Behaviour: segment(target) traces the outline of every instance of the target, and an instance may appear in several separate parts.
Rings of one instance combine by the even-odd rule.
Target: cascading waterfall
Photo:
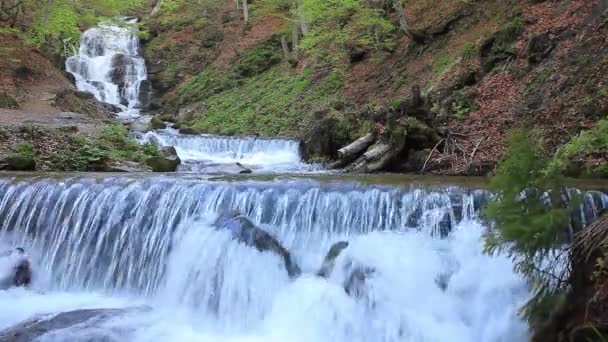
[[[144,59],[139,56],[139,40],[136,34],[136,29],[128,26],[118,26],[110,24],[103,24],[85,31],[82,35],[78,53],[66,60],[66,70],[74,75],[78,90],[92,92],[99,101],[120,107],[119,119],[128,119],[138,117],[140,109],[144,108],[149,100],[149,95],[151,90]],[[125,19],[125,25],[135,24],[136,19]]]
[[[210,172],[227,170],[237,162],[256,171],[271,172],[305,172],[321,170],[318,165],[304,163],[300,154],[300,142],[296,140],[284,139],[275,139],[252,137],[231,137],[211,135],[189,135],[179,134],[173,128],[164,130],[148,132],[139,137],[139,141],[152,143],[160,147],[169,146],[174,146],[182,162],[179,170],[184,171]]]
[[[153,309],[134,312],[118,319],[53,332],[54,339],[69,341],[92,335],[114,340],[153,341],[384,341],[526,341],[527,327],[517,316],[517,310],[529,295],[524,281],[514,273],[507,257],[490,257],[482,253],[481,235],[485,227],[476,215],[489,193],[452,186],[434,188],[366,186],[349,182],[322,182],[310,180],[250,181],[235,182],[159,177],[138,179],[116,178],[101,180],[82,178],[62,179],[0,180],[0,240],[12,246],[24,246],[37,266],[34,290],[16,289],[0,293],[0,301],[7,304],[0,312],[0,329],[32,315],[86,307],[122,307],[146,304]],[[272,253],[262,252],[235,241],[229,232],[211,226],[218,211],[237,210],[280,240],[304,271],[297,279],[289,279],[282,260]],[[341,239],[349,241],[349,246],[336,258],[336,265],[327,279],[315,276],[328,249]],[[344,285],[358,264],[373,269],[359,297],[345,293]],[[587,192],[580,212],[593,217],[599,208],[608,207],[608,196],[599,192]]]

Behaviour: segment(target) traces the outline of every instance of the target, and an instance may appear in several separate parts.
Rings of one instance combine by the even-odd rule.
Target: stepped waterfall
[[[505,257],[490,257],[482,252],[481,234],[488,227],[479,217],[479,210],[490,194],[486,191],[453,186],[427,187],[370,186],[348,181],[323,181],[301,178],[238,181],[203,179],[194,177],[98,178],[80,176],[64,178],[11,178],[0,181],[0,241],[10,246],[22,246],[30,254],[37,273],[31,290],[16,289],[0,292],[0,301],[7,304],[0,311],[0,329],[30,316],[87,308],[126,308],[118,317],[101,316],[70,328],[54,331],[52,341],[93,338],[106,341],[218,341],[519,341],[526,340],[527,326],[516,313],[529,294],[526,283],[513,272],[511,261]],[[303,270],[301,276],[289,277],[282,259],[268,252],[261,252],[234,239],[230,232],[213,226],[217,215],[226,210],[237,211],[280,240]],[[608,204],[607,194],[586,191],[580,214],[588,219]],[[317,275],[328,249],[339,240],[349,242],[326,278]],[[373,269],[355,292],[344,291],[346,284],[361,267]]]
[[[303,163],[297,140],[181,134],[171,127],[137,135],[140,142],[175,148],[182,162],[178,174],[128,176],[91,174],[5,174],[0,176],[0,341],[56,341],[117,342],[123,341],[334,342],[525,342],[530,330],[517,312],[531,295],[527,282],[513,270],[512,260],[504,255],[489,256],[483,252],[483,233],[493,227],[479,216],[482,208],[492,194],[478,186],[453,185],[449,179],[432,185],[410,179],[382,185],[364,176],[355,178],[324,173],[318,166]],[[74,74],[78,89],[92,92],[98,100],[117,106],[120,121],[137,119],[149,100],[151,90],[135,29],[129,25],[135,21],[126,18],[126,25],[102,24],[83,33],[79,53],[66,61],[67,70]],[[590,222],[602,208],[608,208],[608,195],[601,191],[577,191],[583,196],[577,216],[583,224]],[[33,271],[29,288],[2,286],[17,264],[24,265],[26,259]],[[262,176],[226,176],[237,161]]]

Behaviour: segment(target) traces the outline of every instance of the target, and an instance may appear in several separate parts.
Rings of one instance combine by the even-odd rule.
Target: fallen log
[[[369,171],[376,171],[381,170],[377,167],[381,167],[387,164],[390,159],[397,153],[395,152],[391,153],[391,145],[384,143],[377,143],[371,147],[357,159],[346,168],[344,170],[345,172],[354,173],[364,173]],[[370,162],[372,165],[374,170],[369,170],[369,166]],[[386,154],[391,155],[387,158],[384,158]],[[378,161],[380,163],[373,163],[371,162]]]
[[[353,159],[357,157],[367,149],[374,143],[375,139],[375,134],[369,132],[368,134],[356,140],[350,144],[338,150],[338,158],[343,159],[348,159],[352,158]]]

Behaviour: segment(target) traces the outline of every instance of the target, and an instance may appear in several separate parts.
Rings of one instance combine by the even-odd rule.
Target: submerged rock
[[[181,161],[177,154],[175,147],[170,146],[159,148],[159,155],[157,156],[150,157],[146,159],[146,164],[151,167],[154,172],[176,172],[177,168],[181,163]]]
[[[134,311],[146,311],[150,309],[142,307],[141,308],[119,309],[86,309],[60,313],[56,315],[40,317],[28,320],[4,331],[0,332],[0,341],[15,342],[27,342],[36,340],[69,341],[85,341],[94,342],[124,341],[129,339],[122,335],[109,329],[99,329],[99,325],[111,319],[115,319],[121,316]],[[78,329],[79,334],[83,336],[74,337],[74,332],[71,328]]]
[[[343,250],[347,248],[349,244],[347,241],[339,241],[331,246],[323,261],[322,265],[320,269],[317,273],[318,276],[327,278],[331,273],[334,267],[336,258],[341,254]]]
[[[346,293],[353,297],[358,298],[365,297],[366,293],[366,283],[369,278],[375,273],[375,269],[372,267],[361,265],[357,265],[348,267],[349,271],[348,275],[345,279],[343,285]]]
[[[20,247],[0,255],[0,290],[5,290],[12,287],[26,287],[31,284],[32,276],[32,272],[30,262],[24,250]]]
[[[236,212],[224,212],[216,221],[215,226],[222,229],[230,230],[236,240],[248,246],[254,247],[261,252],[269,252],[275,254],[283,259],[287,272],[290,277],[295,277],[301,274],[301,270],[297,264],[292,258],[288,250],[281,245],[279,241],[270,234],[262,229],[258,227],[247,218]]]
[[[240,169],[239,174],[251,174],[253,171],[251,169],[244,166],[241,163],[237,162],[236,164],[241,170]]]

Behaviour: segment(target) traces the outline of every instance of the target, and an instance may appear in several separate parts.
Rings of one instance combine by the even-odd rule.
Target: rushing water
[[[119,118],[124,119],[139,117],[139,110],[144,106],[150,91],[150,85],[147,79],[147,72],[144,59],[140,57],[139,48],[139,40],[136,35],[136,29],[128,26],[123,27],[109,24],[103,24],[99,26],[89,29],[82,34],[79,50],[77,54],[67,59],[66,64],[66,70],[73,74],[76,80],[76,85],[79,90],[92,92],[99,101],[117,106],[120,110]],[[126,20],[126,24],[133,24],[136,20]]]
[[[153,143],[159,147],[168,146],[174,146],[182,162],[179,171],[210,173],[235,170],[240,172],[241,168],[235,167],[235,163],[239,163],[255,172],[305,172],[316,171],[320,169],[317,165],[307,164],[303,162],[300,152],[300,142],[296,140],[249,137],[230,137],[211,135],[189,135],[179,134],[176,130],[167,129],[165,130],[149,132],[140,137],[140,141]]]
[[[433,188],[365,186],[355,182],[288,179],[269,181],[213,181],[184,178],[157,177],[153,178],[59,179],[1,180],[0,185],[0,240],[7,246],[24,246],[31,255],[36,273],[33,289],[0,291],[0,329],[32,316],[82,308],[150,306],[152,310],[134,311],[117,319],[85,324],[52,333],[49,340],[77,341],[92,336],[104,336],[111,341],[345,341],[526,341],[527,327],[517,316],[517,310],[528,295],[524,281],[514,273],[508,258],[483,255],[480,237],[486,227],[477,217],[478,209],[488,196],[486,191],[447,186]],[[258,251],[234,240],[230,233],[210,226],[218,211],[236,209],[279,239],[303,270],[302,276],[290,280],[281,259],[272,254]],[[359,297],[347,294],[343,287],[355,264],[374,268]],[[345,239],[350,242],[327,279],[315,276],[331,244]],[[608,203],[608,197],[598,192],[589,192],[581,211],[590,216]]]

